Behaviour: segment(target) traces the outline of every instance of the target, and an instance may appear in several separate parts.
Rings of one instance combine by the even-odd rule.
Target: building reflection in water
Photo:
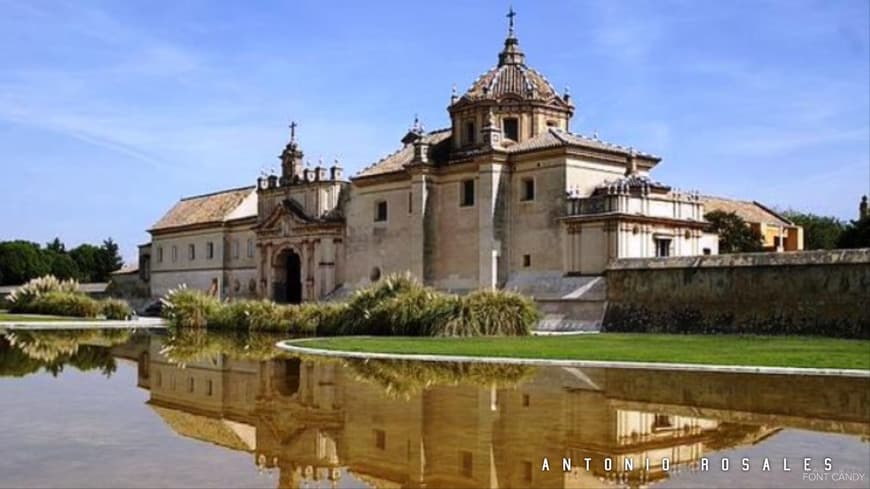
[[[698,459],[729,448],[755,444],[785,428],[857,435],[866,441],[870,433],[867,379],[840,377],[794,377],[614,369],[387,361],[346,361],[276,356],[271,348],[232,347],[232,341],[220,340],[226,348],[212,348],[212,335],[200,338],[198,349],[178,347],[161,335],[146,335],[112,348],[112,354],[137,361],[139,386],[150,391],[148,404],[178,435],[249,453],[257,469],[277,473],[278,487],[559,487],[646,487],[682,471],[696,470]],[[572,471],[562,472],[562,459],[568,457],[573,463]],[[548,457],[552,471],[541,472],[543,457]],[[662,458],[670,460],[670,472],[662,470]],[[634,470],[624,470],[626,458],[634,461]],[[604,459],[612,460],[612,471],[605,471]],[[585,471],[584,458],[591,458],[590,471]],[[274,338],[264,338],[261,345],[272,345]]]
[[[165,353],[161,336],[150,336],[148,349],[140,357],[140,385],[150,391],[149,405],[180,435],[251,453],[257,468],[279,472],[279,487],[342,487],[358,485],[377,487],[644,487],[682,470],[694,470],[696,460],[713,452],[758,442],[786,427],[868,436],[868,394],[864,379],[805,377],[799,380],[779,376],[603,369],[446,364],[378,361],[342,361],[307,358],[239,359],[224,352],[181,365]],[[568,473],[562,471],[562,458],[570,457],[574,467]],[[626,457],[633,459],[636,470],[623,471]],[[551,472],[540,471],[544,456],[550,459]],[[670,460],[670,473],[662,470],[661,459]],[[612,459],[613,471],[604,471],[605,458]],[[651,461],[649,470],[640,470],[646,458]],[[588,473],[582,459],[592,458]]]

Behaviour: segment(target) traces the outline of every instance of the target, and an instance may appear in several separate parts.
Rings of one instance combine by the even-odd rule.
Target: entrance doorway
[[[301,265],[300,256],[292,250],[288,250],[278,256],[276,261],[277,273],[276,280],[274,285],[273,298],[276,302],[282,303],[299,304],[302,300]]]

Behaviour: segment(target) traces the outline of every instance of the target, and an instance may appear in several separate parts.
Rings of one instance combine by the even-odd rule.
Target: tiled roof
[[[780,226],[794,226],[794,224],[784,218],[756,201],[744,201],[712,196],[701,196],[701,200],[704,205],[704,212],[706,213],[717,210],[725,212],[734,212],[745,221],[751,223],[761,223]]]
[[[404,166],[412,161],[413,157],[413,144],[407,144],[398,150],[359,172],[353,179],[391,173],[402,170]],[[430,145],[430,152],[434,146],[448,139],[451,134],[451,129],[447,128],[429,132],[423,136],[425,142]]]
[[[152,226],[151,231],[161,230],[191,225],[225,221],[229,218],[236,219],[248,216],[241,212],[235,212],[244,202],[249,201],[251,194],[256,194],[254,185],[197,196],[183,198],[177,203],[156,223]],[[256,204],[251,215],[256,215]]]
[[[491,69],[479,77],[465,94],[464,98],[475,100],[492,98],[496,99],[509,94],[514,94],[526,99],[547,101],[559,96],[551,84],[538,72],[522,64],[505,64]]]
[[[632,148],[607,142],[602,140],[568,132],[558,128],[548,128],[548,130],[522,142],[508,147],[507,152],[514,153],[571,145],[594,149],[598,149],[628,155],[632,152]],[[652,154],[635,150],[635,154],[642,157],[659,160],[660,158]]]

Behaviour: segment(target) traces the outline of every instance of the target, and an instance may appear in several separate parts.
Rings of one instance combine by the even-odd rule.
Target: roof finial
[[[295,142],[296,138],[295,129],[296,131],[297,124],[295,121],[291,121],[290,126],[289,124],[290,132],[290,140],[291,142]]]
[[[457,89],[455,82],[452,86],[451,93],[451,104],[455,103],[458,98]]]
[[[415,114],[414,119],[413,125],[412,126],[411,131],[417,133],[421,133],[423,132],[423,128],[422,123],[421,123],[417,114]]]
[[[508,37],[514,37],[514,19],[517,14],[516,13],[511,5],[509,8],[509,12],[506,16],[509,20],[509,28]]]

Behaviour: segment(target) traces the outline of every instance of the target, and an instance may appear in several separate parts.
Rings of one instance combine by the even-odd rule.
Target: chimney
[[[416,164],[428,164],[428,157],[429,143],[424,140],[426,139],[422,137],[413,142],[413,162]]]
[[[343,176],[343,169],[340,165],[338,159],[336,159],[333,164],[330,168],[330,180],[342,180]]]

